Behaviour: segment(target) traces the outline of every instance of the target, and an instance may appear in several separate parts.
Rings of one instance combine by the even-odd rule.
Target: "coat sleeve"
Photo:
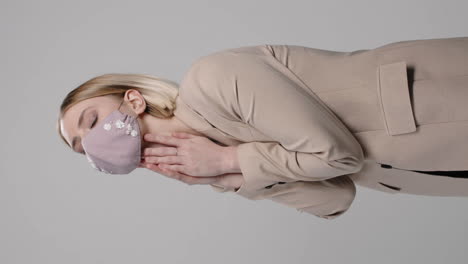
[[[347,175],[344,175],[320,181],[311,181],[279,182],[271,185],[261,190],[254,193],[244,193],[238,189],[211,184],[212,188],[218,192],[234,192],[251,200],[267,199],[291,208],[294,208],[301,213],[305,213],[330,220],[334,219],[348,211],[356,196],[356,187],[351,178]]]
[[[245,178],[245,182],[241,189],[261,188],[279,181],[288,182],[301,181],[319,181],[360,171],[363,165],[364,159],[363,149],[355,137],[333,112],[322,102],[318,96],[270,53],[266,46],[252,47],[263,52],[256,53],[231,52],[235,55],[226,57],[226,63],[219,67],[224,71],[216,73],[228,75],[232,80],[238,103],[239,114],[244,122],[248,124],[253,133],[259,133],[273,140],[264,142],[253,141],[238,145],[238,157],[241,170]]]
[[[350,176],[344,175],[320,181],[299,181],[286,183],[280,182],[261,192],[258,196],[262,199],[267,199],[291,208],[294,208],[301,213],[305,213],[330,220],[342,215],[349,210],[356,195],[356,187]]]
[[[350,179],[344,180],[347,174],[357,173],[362,168],[364,159],[363,150],[355,137],[330,109],[321,101],[319,97],[283,64],[273,56],[268,45],[235,49],[217,53],[213,56],[204,57],[202,61],[205,74],[202,74],[206,81],[200,80],[200,86],[206,85],[203,89],[210,89],[212,94],[223,93],[223,99],[232,98],[229,103],[243,122],[248,123],[253,133],[261,133],[272,141],[255,141],[243,143],[237,146],[237,155],[244,182],[235,193],[250,199],[261,199],[268,198],[277,202],[311,213],[322,216],[343,212],[352,201],[354,185]],[[331,179],[342,175],[341,181],[347,181],[347,184],[337,184],[340,180]],[[210,90],[205,90],[204,94],[210,94]],[[209,87],[222,84],[222,87]],[[279,181],[286,183],[276,185]],[[264,188],[273,185],[269,190]],[[265,193],[265,189],[273,193]],[[217,83],[210,83],[217,79]],[[278,190],[278,194],[271,190]]]

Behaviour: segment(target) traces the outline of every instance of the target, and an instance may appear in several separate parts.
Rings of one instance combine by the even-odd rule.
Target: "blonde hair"
[[[177,83],[170,80],[149,75],[143,74],[127,74],[115,73],[113,74],[106,74],[95,77],[87,81],[71,91],[64,98],[60,107],[60,111],[57,123],[57,130],[61,138],[67,146],[71,147],[67,142],[61,132],[60,121],[67,110],[74,105],[84,100],[95,97],[107,95],[114,96],[118,98],[122,98],[127,90],[132,89],[138,90],[144,98],[146,103],[146,108],[144,112],[156,117],[165,119],[172,117],[176,106],[175,101],[178,95],[179,88]]]

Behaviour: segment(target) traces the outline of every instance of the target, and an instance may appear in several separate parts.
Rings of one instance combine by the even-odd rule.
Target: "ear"
[[[144,112],[146,108],[146,102],[144,98],[138,90],[134,89],[128,89],[125,93],[124,98],[135,113],[136,114],[138,115]]]

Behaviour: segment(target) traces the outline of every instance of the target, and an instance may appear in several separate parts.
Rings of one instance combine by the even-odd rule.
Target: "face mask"
[[[122,113],[119,109],[123,102],[123,100],[118,109],[109,114],[104,120],[90,130],[86,136],[82,139],[82,145],[88,160],[94,169],[101,171],[108,174],[127,174],[137,168],[141,161],[141,141],[139,124],[136,117]]]

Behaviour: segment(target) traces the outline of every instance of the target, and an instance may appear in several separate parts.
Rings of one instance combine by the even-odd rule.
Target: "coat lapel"
[[[243,142],[239,139],[225,132],[218,129],[215,125],[211,123],[198,113],[182,100],[179,94],[176,99],[176,108],[174,111],[174,115],[176,116],[183,122],[193,129],[205,135],[216,142],[221,144],[225,146],[237,145]]]

